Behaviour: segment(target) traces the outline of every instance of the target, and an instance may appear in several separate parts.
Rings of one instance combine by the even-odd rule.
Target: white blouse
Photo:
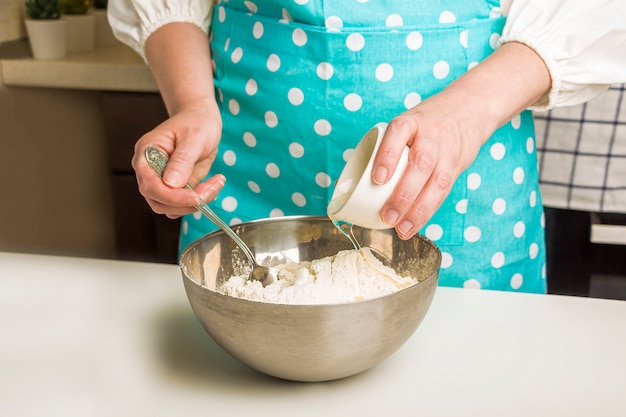
[[[547,65],[552,79],[551,92],[531,109],[542,110],[585,102],[605,91],[611,84],[626,82],[626,0],[501,0],[501,13],[508,17],[499,44],[514,41],[526,44],[538,53]],[[108,4],[109,21],[117,38],[132,48],[145,59],[144,50],[145,43],[149,36],[160,27],[170,22],[186,22],[198,25],[205,33],[209,29],[214,0],[110,0]]]

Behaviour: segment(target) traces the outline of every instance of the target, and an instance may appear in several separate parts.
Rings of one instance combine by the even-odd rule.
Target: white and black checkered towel
[[[595,212],[618,213],[626,213],[626,101],[625,84],[613,86],[602,95],[582,105],[558,108],[545,112],[536,112],[537,147],[541,187],[545,206],[550,207]]]

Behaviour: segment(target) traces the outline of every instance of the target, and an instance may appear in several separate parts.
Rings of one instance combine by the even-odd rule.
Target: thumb
[[[164,183],[173,188],[182,188],[188,183],[199,154],[200,152],[196,147],[191,144],[179,144],[174,150],[170,156],[166,167],[164,171],[163,178]]]

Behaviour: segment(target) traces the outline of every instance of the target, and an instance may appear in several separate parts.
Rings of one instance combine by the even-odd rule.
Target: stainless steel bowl
[[[294,305],[261,303],[227,296],[217,292],[215,288],[234,274],[244,273],[249,267],[246,256],[223,231],[214,232],[193,243],[182,253],[180,261],[184,284],[191,307],[208,334],[229,354],[256,370],[283,379],[299,381],[325,381],[351,376],[373,367],[397,350],[415,331],[427,313],[436,289],[441,258],[440,250],[431,242],[420,235],[406,241],[398,239],[393,230],[373,230],[354,227],[354,235],[362,245],[372,247],[386,258],[398,273],[418,278],[419,283],[387,296],[350,303],[314,305]],[[283,259],[281,251],[294,261],[312,260],[335,254],[341,250],[352,248],[350,241],[325,217],[296,216],[261,220],[237,225],[232,228],[251,246],[259,262],[274,259]]]

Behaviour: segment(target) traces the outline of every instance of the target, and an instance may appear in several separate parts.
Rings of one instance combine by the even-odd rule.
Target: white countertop
[[[4,416],[245,416],[556,416],[626,416],[626,301],[439,288],[427,317],[410,340],[390,358],[371,370],[344,380],[321,383],[297,383],[275,379],[253,371],[224,353],[204,332],[189,307],[178,266],[170,265],[0,253],[0,413]]]

